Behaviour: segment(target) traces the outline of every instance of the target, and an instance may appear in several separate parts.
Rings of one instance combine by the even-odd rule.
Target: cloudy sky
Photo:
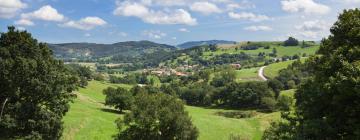
[[[289,36],[293,36],[300,39],[311,40],[319,40],[329,34],[329,29],[336,20],[339,13],[344,9],[360,7],[360,0],[0,0],[0,31],[4,33],[9,25],[13,25],[22,30],[26,29],[41,41],[53,43],[74,42],[83,42],[112,43],[121,41],[136,40],[149,40],[162,43],[173,44],[178,44],[186,41],[219,39],[239,41],[278,40],[282,40]]]

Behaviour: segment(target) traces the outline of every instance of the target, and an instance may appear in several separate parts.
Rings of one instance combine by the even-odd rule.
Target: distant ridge
[[[125,42],[120,42],[112,44],[108,44],[86,43],[71,43],[51,44],[47,44],[52,50],[55,56],[59,58],[96,58],[112,56],[122,56],[126,57],[131,56],[131,57],[140,56],[146,54],[151,54],[157,52],[168,52],[173,51],[178,49],[172,45],[161,44],[149,41],[127,41]]]
[[[208,40],[204,41],[192,41],[183,43],[176,46],[178,48],[184,49],[191,48],[197,46],[206,45],[215,44],[213,45],[220,44],[232,44],[236,43],[235,41],[219,40]]]

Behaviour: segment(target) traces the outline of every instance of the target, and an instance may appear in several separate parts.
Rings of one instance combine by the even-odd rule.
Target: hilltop
[[[97,58],[117,56],[128,57],[137,57],[146,54],[151,54],[157,52],[168,52],[176,50],[176,47],[169,45],[156,43],[149,41],[128,41],[124,42],[120,42],[112,44],[107,44],[85,43],[73,43],[51,44],[47,45],[53,50],[54,54],[57,58],[64,59],[92,59]]]
[[[237,43],[235,41],[219,40],[208,40],[206,41],[191,41],[180,44],[175,47],[177,47],[183,49],[191,48],[193,47],[205,45],[211,45],[226,44],[233,44]]]

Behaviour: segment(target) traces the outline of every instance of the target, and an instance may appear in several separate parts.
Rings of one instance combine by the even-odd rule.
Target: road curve
[[[267,66],[264,66],[260,68],[258,72],[258,75],[262,80],[267,81],[268,80],[263,74],[264,68]]]

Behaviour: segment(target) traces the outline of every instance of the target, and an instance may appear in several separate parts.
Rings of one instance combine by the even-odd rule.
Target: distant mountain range
[[[176,46],[177,47],[183,49],[191,48],[196,46],[207,45],[214,44],[212,45],[223,44],[232,44],[236,43],[235,41],[219,40],[209,40],[205,41],[192,41],[183,43]]]
[[[52,44],[47,45],[53,50],[54,54],[57,58],[62,58],[66,59],[73,58],[97,58],[113,56],[131,57],[135,57],[147,54],[150,54],[158,52],[170,52],[178,49],[176,47],[164,44],[160,44],[148,41],[128,41],[126,42],[122,42],[111,44],[107,44],[85,43],[74,43]]]

